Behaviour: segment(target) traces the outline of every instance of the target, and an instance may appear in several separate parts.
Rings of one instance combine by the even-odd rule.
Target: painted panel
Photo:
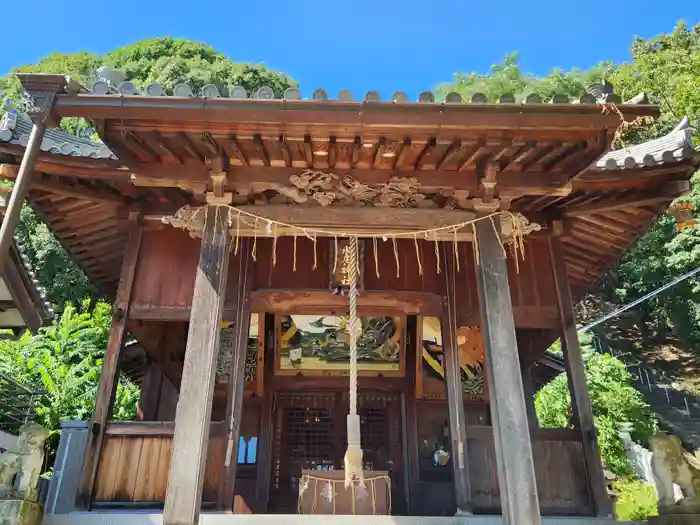
[[[346,328],[348,321],[348,316],[306,315],[291,315],[277,315],[276,322],[278,356],[275,369],[278,374],[337,375],[346,375],[349,371],[349,335]],[[358,340],[358,372],[363,375],[402,375],[405,358],[404,341],[404,319],[399,317],[359,317],[363,327]]]

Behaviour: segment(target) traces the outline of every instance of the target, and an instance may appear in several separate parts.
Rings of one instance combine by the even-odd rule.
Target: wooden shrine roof
[[[105,143],[90,143],[54,129],[46,136],[29,199],[73,257],[108,295],[115,292],[124,240],[117,218],[130,206],[171,213],[181,206],[198,202],[207,187],[212,158],[230,175],[227,190],[234,192],[237,205],[295,204],[286,190],[290,176],[307,169],[346,174],[368,183],[384,183],[394,176],[415,178],[422,186],[432,208],[472,206],[477,199],[524,213],[535,221],[561,219],[567,267],[576,294],[584,293],[674,199],[689,190],[689,179],[700,161],[700,154],[690,146],[687,120],[666,137],[606,154],[612,139],[622,120],[658,116],[658,107],[649,105],[644,95],[623,104],[607,84],[594,85],[575,102],[558,95],[548,104],[530,96],[520,103],[508,96],[493,104],[480,95],[465,103],[452,93],[441,103],[425,92],[417,102],[409,102],[401,92],[385,103],[373,91],[357,102],[346,93],[331,101],[322,89],[303,101],[298,90],[288,90],[279,100],[270,89],[262,88],[251,98],[238,87],[223,95],[209,85],[197,97],[187,86],[178,86],[173,94],[154,84],[141,91],[128,81],[115,86],[102,79],[87,92],[63,80],[63,91],[55,98],[57,115],[90,117]],[[0,123],[0,164],[4,178],[15,176],[29,128],[27,119],[17,115]],[[35,84],[57,76],[29,75],[21,79],[28,90]]]

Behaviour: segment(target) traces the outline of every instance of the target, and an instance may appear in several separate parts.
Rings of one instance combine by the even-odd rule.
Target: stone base
[[[5,525],[40,525],[42,521],[43,509],[38,503],[15,499],[7,499],[5,500],[0,500],[0,524]]]
[[[683,514],[666,514],[650,517],[648,521],[649,525],[696,525],[700,524],[700,513],[687,513]]]

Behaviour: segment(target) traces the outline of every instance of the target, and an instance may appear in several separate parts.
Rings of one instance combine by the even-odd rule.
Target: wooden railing
[[[94,505],[136,505],[146,507],[160,507],[164,503],[171,457],[174,422],[109,422],[105,430],[105,438],[97,472],[93,501]],[[212,506],[217,503],[219,486],[224,465],[227,443],[226,430],[223,423],[212,423],[205,467],[202,501],[204,506]],[[239,492],[249,492],[237,482],[236,487],[236,513],[250,513],[249,506],[238,496]]]

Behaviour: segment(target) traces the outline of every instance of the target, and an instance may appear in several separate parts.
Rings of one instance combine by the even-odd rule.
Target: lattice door
[[[348,411],[348,395],[344,393],[302,394],[279,393],[276,404],[273,452],[273,468],[269,510],[273,512],[296,513],[299,479],[302,469],[329,470],[342,469],[344,454],[347,446],[346,425],[346,415]],[[364,451],[364,469],[369,470],[388,470],[392,479],[392,498],[398,511],[403,503],[403,452],[401,440],[401,415],[399,394],[372,394],[362,393],[359,398],[358,407],[361,417],[362,446]]]

